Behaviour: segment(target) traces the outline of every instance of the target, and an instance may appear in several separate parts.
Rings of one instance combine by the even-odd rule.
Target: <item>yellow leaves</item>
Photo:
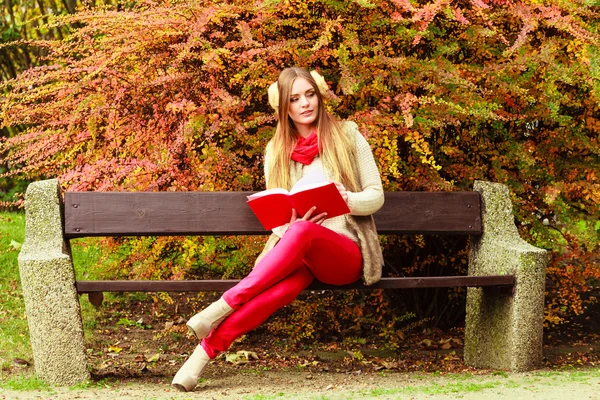
[[[160,292],[159,294],[158,292],[158,296],[165,304],[169,305],[173,305],[174,304],[174,300],[173,299],[168,293],[164,292]]]
[[[312,51],[316,51],[324,47],[327,47],[332,39],[333,34],[332,33],[337,26],[338,29],[342,20],[339,16],[337,20],[330,20],[326,21],[323,31],[320,35],[311,49]]]
[[[578,60],[584,63],[588,64],[590,63],[589,52],[589,48],[587,44],[581,38],[577,38],[570,41],[567,45],[567,53],[574,55]]]
[[[545,190],[544,197],[544,199],[543,197],[545,203],[550,205],[553,204],[556,199],[561,192],[561,191],[558,187],[554,186],[555,187],[549,187]]]
[[[111,353],[118,354],[124,349],[122,348],[117,346],[118,342],[114,345],[110,345],[108,348],[108,352]]]
[[[416,151],[422,164],[428,165],[437,171],[441,170],[442,167],[437,164],[431,151],[428,143],[422,136],[419,132],[415,131],[409,131],[405,137],[405,141],[410,143],[412,148]]]
[[[219,71],[225,70],[224,62],[223,59],[231,57],[232,53],[227,49],[222,48],[218,48],[210,51],[205,52],[202,56],[202,60],[206,68],[214,72]]]
[[[187,114],[191,113],[197,109],[197,105],[192,101],[185,99],[178,101],[172,101],[168,103],[165,108],[165,111],[172,113],[177,113],[182,112]]]
[[[248,363],[253,360],[257,360],[259,359],[258,355],[254,352],[250,351],[241,350],[234,353],[226,353],[226,361],[233,364],[239,365],[243,365]]]
[[[159,361],[160,357],[160,354],[156,353],[147,358],[147,362],[154,362]]]
[[[381,154],[379,160],[383,168],[388,173],[385,175],[390,175],[393,177],[397,178],[401,176],[400,167],[400,160],[397,137],[387,130],[383,130],[377,141],[377,147]]]

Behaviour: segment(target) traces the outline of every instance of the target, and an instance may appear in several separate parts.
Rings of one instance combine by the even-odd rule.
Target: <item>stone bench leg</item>
[[[518,372],[534,369],[541,364],[542,358],[544,307],[545,273],[548,257],[546,250],[536,248],[521,239],[515,226],[512,205],[507,187],[501,184],[476,181],[473,189],[482,194],[482,210],[483,235],[477,238],[471,237],[469,261],[469,275],[514,274],[517,282],[511,294],[492,288],[469,288],[467,294],[465,341],[464,358],[466,364],[474,367],[507,370]]]
[[[69,248],[63,237],[62,210],[62,201],[58,180],[47,180],[30,184],[26,193],[26,237],[18,258],[21,281],[32,347],[36,376],[52,385],[71,385],[89,379],[84,342],[79,300],[76,292],[74,270]]]

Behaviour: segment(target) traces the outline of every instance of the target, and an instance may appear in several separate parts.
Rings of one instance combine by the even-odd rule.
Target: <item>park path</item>
[[[357,399],[411,399],[415,400],[428,399],[528,399],[561,400],[580,399],[600,400],[600,368],[591,369],[563,371],[537,371],[523,374],[498,372],[480,375],[464,374],[446,375],[384,372],[355,374],[266,371],[249,371],[213,377],[201,383],[193,393],[180,393],[172,390],[162,377],[155,382],[140,383],[133,380],[97,383],[85,389],[54,389],[50,391],[40,391],[20,392],[0,389],[0,399],[51,399],[55,400],[76,399],[234,399],[238,400],[297,399]]]

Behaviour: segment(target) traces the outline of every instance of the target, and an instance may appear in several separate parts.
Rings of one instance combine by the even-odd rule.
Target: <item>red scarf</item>
[[[294,150],[291,156],[292,160],[299,162],[305,165],[311,164],[314,158],[319,152],[318,139],[316,133],[316,131],[312,131],[310,135],[306,138],[300,137],[297,142]]]

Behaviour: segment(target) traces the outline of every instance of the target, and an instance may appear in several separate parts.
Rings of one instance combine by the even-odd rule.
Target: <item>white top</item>
[[[348,191],[348,205],[351,215],[357,215],[361,216],[370,215],[380,209],[384,201],[384,194],[379,172],[371,151],[369,144],[359,131],[356,123],[349,121],[344,123],[343,129],[347,133],[354,136],[356,147],[356,155],[357,169],[360,181],[358,182],[363,191],[357,192],[352,192]],[[340,216],[326,219],[321,225],[325,227],[345,236],[358,243],[358,239],[349,227],[347,221],[346,216]],[[302,177],[321,173],[330,180],[332,175],[324,166],[318,154],[309,165],[304,165],[293,161],[291,162],[299,164],[302,171]],[[285,233],[289,224],[286,224],[273,229],[273,233],[280,237]],[[267,166],[265,162],[265,177],[268,177]]]

